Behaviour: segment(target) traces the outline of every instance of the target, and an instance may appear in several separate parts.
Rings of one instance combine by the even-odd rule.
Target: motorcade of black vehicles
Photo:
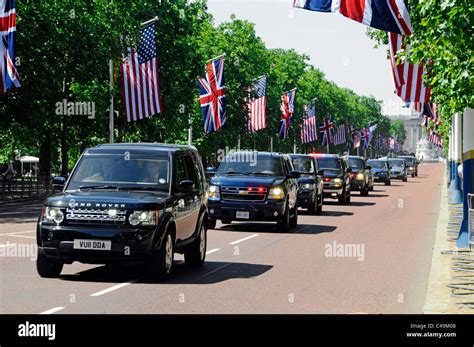
[[[404,159],[406,163],[408,176],[409,175],[411,175],[411,177],[415,177],[418,176],[418,169],[419,161],[416,157],[412,156],[399,156],[398,158]]]
[[[391,179],[398,179],[404,181],[402,182],[407,182],[408,178],[407,168],[406,163],[404,159],[396,158],[388,158],[388,163],[389,163]]]
[[[325,198],[338,199],[339,204],[344,205],[350,204],[351,198],[351,175],[350,177],[351,169],[346,160],[341,156],[334,154],[316,154],[309,154],[316,158],[318,164],[319,172],[318,172],[323,178],[323,197]]]
[[[374,182],[382,182],[386,185],[391,185],[391,175],[388,161],[384,159],[370,159],[367,161],[367,165],[371,167],[371,171],[373,174],[374,178]]]
[[[374,184],[374,180],[373,175],[371,171],[371,167],[366,165],[365,158],[358,156],[347,156],[346,159],[351,169],[351,191],[360,191],[361,196],[366,196],[370,193],[368,192],[373,190]]]
[[[298,217],[298,179],[301,175],[294,169],[290,158],[284,154],[266,152],[238,151],[226,156],[220,164],[215,175],[211,178],[208,193],[209,220],[208,224],[209,228],[215,228],[216,220],[221,220],[225,225],[235,221],[261,221],[276,222],[279,231],[286,232],[297,225]]]
[[[59,277],[64,265],[75,261],[97,264],[118,264],[124,262],[145,262],[151,278],[161,280],[172,276],[175,252],[184,254],[185,262],[191,266],[202,266],[205,260],[207,241],[206,223],[208,216],[206,201],[206,181],[200,157],[195,147],[169,144],[123,143],[101,145],[84,151],[66,182],[64,178],[52,179],[57,184],[64,184],[62,191],[46,199],[37,226],[37,243],[38,247],[37,270],[41,277]]]
[[[318,175],[318,165],[316,159],[310,155],[300,154],[289,154],[295,170],[300,173],[300,177],[298,180],[299,189],[298,190],[298,206],[307,209],[310,214],[321,214],[323,207],[323,184],[321,176]]]

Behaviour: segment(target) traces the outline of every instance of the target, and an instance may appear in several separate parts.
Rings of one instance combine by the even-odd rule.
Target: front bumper
[[[279,221],[285,213],[285,200],[271,200],[259,202],[228,201],[227,201],[222,199],[217,201],[208,200],[208,205],[209,217],[213,219],[240,221]],[[236,213],[238,211],[245,212],[249,212],[249,218],[237,218]]]
[[[343,187],[337,188],[329,186],[327,187],[325,186],[323,190],[323,194],[324,198],[339,198],[343,193]]]
[[[40,223],[37,228],[38,245],[45,256],[64,263],[71,263],[75,261],[86,263],[100,264],[115,261],[128,261],[145,260],[150,256],[153,248],[153,241],[156,234],[155,229],[128,229],[117,227],[87,226],[61,226],[47,225]],[[96,240],[111,241],[111,250],[92,250],[74,249],[74,240]]]
[[[394,179],[404,179],[408,176],[404,173],[396,173],[392,172],[391,174],[391,178]]]
[[[391,178],[387,175],[382,175],[378,174],[380,175],[374,175],[374,182],[388,182],[390,179]]]
[[[312,189],[300,189],[298,192],[298,206],[304,208],[308,208],[314,206],[315,202],[314,200],[315,195],[315,191]]]
[[[353,179],[351,183],[351,189],[354,190],[362,190],[364,188],[365,184],[365,180],[359,180]]]

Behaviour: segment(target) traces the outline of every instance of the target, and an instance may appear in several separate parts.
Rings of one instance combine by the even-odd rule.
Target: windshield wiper
[[[79,190],[86,189],[117,189],[118,191],[118,187],[114,185],[82,185],[84,186],[79,186]]]
[[[227,171],[229,172],[224,172],[221,174],[234,175],[247,175],[244,173],[232,171]]]
[[[274,174],[267,173],[261,172],[251,172],[246,174],[251,175],[257,175],[272,176],[277,176]]]
[[[161,190],[156,187],[150,186],[139,187],[141,186],[137,187],[121,187],[117,189],[122,190],[132,190],[149,191],[156,191]]]

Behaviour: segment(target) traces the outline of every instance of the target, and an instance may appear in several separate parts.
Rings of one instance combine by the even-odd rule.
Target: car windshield
[[[367,163],[367,165],[372,167],[373,168],[381,169],[386,168],[385,163],[384,161],[378,160],[369,160]]]
[[[257,174],[276,176],[283,176],[283,168],[279,157],[259,156],[252,158],[254,160],[248,160],[239,156],[230,155],[225,158],[223,162],[221,162],[217,171],[217,175],[259,175]]]
[[[403,158],[409,166],[414,166],[415,164],[415,159],[413,158]]]
[[[353,158],[349,157],[348,160],[350,167],[354,169],[363,169],[364,167],[364,163],[362,159],[358,158]]]
[[[134,156],[126,157],[122,155],[93,155],[89,156],[85,156],[81,159],[70,180],[66,189],[68,191],[80,189],[97,189],[111,187],[118,189],[130,189],[169,192],[170,184],[170,165],[168,157],[150,157],[134,158]]]
[[[322,157],[323,158],[317,158],[318,164],[318,166],[320,170],[324,170],[341,171],[341,164],[339,159],[330,157],[326,158]]]
[[[404,160],[400,159],[390,159],[388,160],[392,168],[393,167],[404,167],[405,165],[405,164]]]
[[[292,159],[293,165],[296,171],[303,174],[310,174],[314,173],[314,168],[313,161],[309,158],[299,157],[295,157],[293,158]]]

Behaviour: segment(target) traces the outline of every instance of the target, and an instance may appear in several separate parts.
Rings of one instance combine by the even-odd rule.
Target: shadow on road
[[[355,207],[362,206],[372,206],[376,204],[377,203],[371,202],[367,202],[355,201],[351,201],[350,207],[351,206],[357,206]]]
[[[236,278],[253,278],[259,276],[273,268],[273,266],[260,264],[211,261],[206,261],[203,267],[198,269],[187,266],[183,261],[175,261],[174,274],[172,278],[166,281],[159,283],[153,281],[148,277],[144,266],[134,265],[136,266],[127,265],[110,267],[103,265],[74,274],[62,275],[61,279],[67,281],[87,282],[110,283],[122,283],[130,281],[137,281],[134,283],[167,284],[208,284],[217,283]]]
[[[240,223],[236,224],[225,225],[215,229],[217,230],[226,231],[232,232],[233,231],[253,233],[276,233],[284,235],[285,233],[279,231],[276,224],[266,223]],[[316,234],[328,232],[332,232],[338,228],[335,226],[322,225],[304,224],[299,223],[297,228],[293,228],[286,234]]]
[[[368,197],[367,195],[368,198],[373,197],[387,197],[390,195],[386,194],[377,194],[369,193]]]
[[[327,217],[325,216],[334,217],[347,216],[351,216],[355,214],[353,212],[341,211],[336,211],[324,210],[324,208],[323,207],[322,216]]]

